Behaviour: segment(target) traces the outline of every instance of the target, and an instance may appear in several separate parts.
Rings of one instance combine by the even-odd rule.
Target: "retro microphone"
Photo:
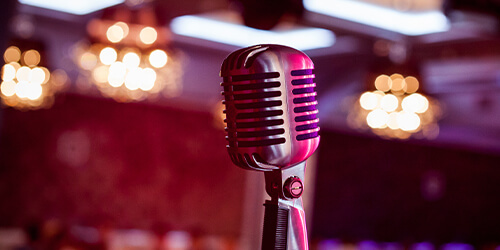
[[[226,118],[226,130],[227,148],[231,159],[234,164],[245,169],[263,171],[265,176],[266,191],[271,198],[264,203],[265,209],[262,249],[308,249],[306,225],[301,195],[304,187],[305,160],[317,149],[320,140],[317,113],[318,114],[312,61],[305,53],[283,45],[264,44],[244,48],[233,52],[223,62],[220,74],[223,79],[222,83]]]

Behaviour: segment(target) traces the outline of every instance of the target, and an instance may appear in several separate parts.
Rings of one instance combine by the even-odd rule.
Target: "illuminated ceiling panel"
[[[171,23],[171,28],[174,33],[184,36],[206,40],[242,47],[258,44],[266,44],[264,43],[286,45],[301,50],[307,50],[328,47],[332,46],[335,40],[335,35],[329,30],[317,28],[299,27],[291,26],[284,28],[277,28],[274,30],[261,30],[252,28],[245,26],[230,18],[216,18],[201,16],[188,15],[174,18]]]
[[[356,0],[304,0],[304,7],[309,11],[318,13],[342,19],[400,33],[405,35],[414,36],[447,31],[450,25],[447,19],[443,13],[437,10],[425,11],[402,11]]]
[[[79,15],[83,15],[87,14],[115,5],[119,4],[124,2],[126,0],[19,0],[20,3],[37,7],[73,14]]]

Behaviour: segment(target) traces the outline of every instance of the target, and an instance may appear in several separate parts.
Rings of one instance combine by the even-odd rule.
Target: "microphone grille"
[[[319,136],[319,128],[318,124],[319,120],[317,116],[318,112],[317,106],[316,93],[315,89],[316,85],[314,81],[315,76],[313,73],[313,69],[300,69],[298,70],[292,70],[291,74],[294,79],[292,79],[291,83],[293,87],[292,92],[294,98],[293,99],[294,106],[293,111],[295,115],[294,119],[296,123],[295,130],[297,134],[295,140],[300,141],[315,138]]]
[[[242,148],[268,146],[282,144],[286,142],[284,134],[283,105],[280,77],[280,73],[275,71],[254,73],[244,69],[251,66],[257,56],[268,49],[268,47],[256,46],[238,51],[234,53],[224,61],[222,68],[221,73],[226,73],[231,70],[233,73],[223,75],[223,81],[221,85],[224,89],[222,93],[224,97],[223,103],[226,108],[223,112],[226,114],[226,127],[228,146]]]

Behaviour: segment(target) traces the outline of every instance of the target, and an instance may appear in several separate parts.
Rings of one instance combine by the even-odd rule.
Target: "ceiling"
[[[486,151],[500,155],[500,31],[497,17],[492,17],[483,13],[465,12],[451,9],[447,12],[450,22],[449,31],[416,36],[408,36],[395,32],[321,14],[305,11],[299,19],[291,19],[301,25],[325,28],[333,31],[336,35],[336,43],[330,48],[312,50],[307,52],[315,62],[322,126],[327,128],[352,132],[347,126],[345,120],[346,114],[340,110],[344,99],[367,89],[366,80],[370,74],[379,73],[391,74],[392,71],[412,69],[422,76],[422,83],[426,92],[442,103],[445,111],[440,123],[441,133],[435,142],[442,145]],[[173,34],[173,43],[183,50],[189,59],[189,64],[184,73],[185,92],[182,97],[188,102],[212,101],[219,99],[218,78],[218,68],[224,55],[237,48],[206,41],[187,39]],[[24,5],[19,8],[23,18],[37,21],[36,36],[41,37],[54,47],[70,48],[74,42],[86,37],[84,26],[90,19],[101,15],[107,11],[81,16],[77,16]],[[160,23],[167,25],[172,18],[182,15],[207,13],[217,11],[240,10],[244,1],[208,0],[159,1],[144,4],[154,4]],[[442,9],[444,3],[440,0],[363,0],[367,2],[401,11],[417,12]],[[64,67],[70,60],[64,52],[53,50],[51,58],[67,58],[54,63]],[[124,5],[132,4],[132,9],[138,9],[142,0],[133,0]],[[199,96],[210,96],[202,101]],[[71,73],[77,69],[68,69]],[[211,85],[206,82],[217,82]]]

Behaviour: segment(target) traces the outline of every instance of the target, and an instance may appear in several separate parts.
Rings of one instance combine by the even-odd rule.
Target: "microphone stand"
[[[263,232],[262,245],[262,250],[308,250],[308,245],[305,215],[301,196],[303,189],[303,183],[305,172],[305,160],[293,166],[283,169],[278,169],[264,172],[265,174],[266,192],[270,195],[271,200],[265,200],[265,211]]]

